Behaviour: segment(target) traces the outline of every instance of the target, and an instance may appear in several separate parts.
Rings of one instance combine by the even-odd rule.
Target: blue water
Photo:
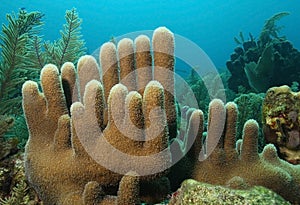
[[[43,32],[45,40],[54,40],[59,38],[59,31],[62,27],[64,21],[65,10],[75,7],[83,20],[82,29],[82,33],[87,45],[89,54],[95,50],[103,43],[109,40],[111,36],[119,36],[131,32],[143,30],[153,30],[160,26],[165,26],[175,33],[185,37],[194,42],[206,52],[217,68],[221,69],[225,68],[225,64],[236,45],[233,39],[241,30],[247,38],[249,32],[258,37],[265,20],[269,18],[276,13],[284,11],[290,12],[290,15],[279,21],[278,24],[285,26],[281,33],[287,37],[293,44],[296,48],[300,49],[300,40],[299,36],[300,28],[300,0],[291,1],[275,0],[230,0],[226,1],[218,0],[175,0],[171,1],[155,0],[146,0],[142,1],[130,0],[111,1],[107,0],[87,1],[80,0],[74,1],[60,1],[56,0],[48,1],[18,0],[1,1],[0,12],[0,21],[6,24],[5,14],[13,11],[17,12],[19,8],[24,7],[28,11],[38,10],[45,14],[45,23]]]

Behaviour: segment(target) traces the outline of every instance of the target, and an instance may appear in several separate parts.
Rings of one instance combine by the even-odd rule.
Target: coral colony
[[[106,43],[101,47],[100,60],[104,75],[102,76],[103,82],[99,82],[100,77],[89,73],[99,73],[96,61],[90,56],[83,56],[78,62],[79,96],[64,91],[65,85],[76,90],[75,68],[71,63],[64,64],[61,70],[61,82],[58,69],[53,65],[46,65],[41,72],[41,82],[44,93],[39,93],[37,84],[30,81],[26,82],[23,87],[23,106],[30,132],[30,137],[26,147],[25,156],[26,176],[41,198],[47,204],[55,203],[60,204],[133,204],[138,203],[142,200],[144,195],[149,195],[146,199],[150,201],[155,201],[150,195],[157,196],[150,187],[143,187],[143,181],[153,180],[159,182],[161,178],[167,176],[167,171],[139,177],[139,172],[131,173],[130,166],[121,167],[124,174],[116,173],[96,163],[87,152],[84,142],[89,146],[89,138],[93,138],[93,153],[97,150],[106,149],[99,141],[104,137],[109,143],[124,153],[137,156],[155,154],[167,148],[169,138],[174,138],[168,131],[168,127],[174,125],[175,99],[167,96],[162,84],[173,83],[172,76],[166,81],[154,68],[154,79],[147,82],[142,78],[140,79],[139,67],[135,67],[133,56],[127,56],[127,52],[133,51],[133,41],[125,39],[120,41],[117,50],[113,43]],[[190,138],[196,135],[196,141],[185,157],[180,161],[178,166],[190,165],[192,179],[206,183],[222,185],[238,189],[243,189],[254,186],[263,186],[272,190],[293,203],[299,203],[299,167],[279,159],[276,153],[276,148],[272,145],[267,145],[261,154],[257,152],[258,124],[253,120],[248,120],[245,124],[243,132],[243,139],[235,143],[235,134],[238,110],[235,104],[230,102],[225,105],[219,100],[213,100],[209,106],[209,121],[206,141],[207,145],[206,152],[213,152],[203,161],[199,161],[198,157],[202,149],[203,113],[199,110],[190,110],[187,129],[184,137],[185,141],[181,142],[176,138],[179,147],[183,154]],[[174,65],[173,61],[174,43],[173,34],[162,26],[154,31],[152,42],[154,51],[153,58],[154,66],[172,71]],[[136,65],[151,66],[149,46],[149,39],[140,37],[135,40],[136,46],[143,46],[145,54],[141,56],[137,53]],[[155,161],[141,162],[136,162],[145,169],[158,166],[167,167],[175,153],[170,149],[167,153],[159,157]],[[126,56],[120,63],[120,80],[135,69],[136,76],[126,83],[120,84],[117,69],[117,56]],[[209,150],[209,143],[218,136],[223,119],[227,120],[223,136],[215,150]],[[94,153],[95,157],[103,157],[105,161],[109,160],[112,167],[121,166],[118,158],[113,158],[114,153],[107,155]],[[146,84],[145,92],[139,93],[134,90],[137,82]],[[131,123],[144,129],[152,126],[153,130],[145,129],[145,132],[132,132]],[[158,105],[165,113],[154,113],[151,117],[149,111]],[[114,198],[104,190],[119,186]],[[136,140],[150,138],[158,129],[162,129],[153,140],[142,142]],[[68,107],[65,100],[74,98],[82,100]],[[179,194],[171,203],[180,204],[183,199]],[[125,136],[134,136],[130,140]],[[150,122],[152,116],[156,120]],[[184,164],[184,160],[191,162]],[[141,172],[148,171],[141,168]]]
[[[1,160],[0,175],[1,191],[0,204],[88,205],[170,204],[300,204],[300,103],[297,79],[299,83],[299,52],[285,39],[279,36],[276,21],[289,14],[284,12],[275,15],[267,21],[257,41],[250,34],[250,40],[245,40],[242,34],[235,40],[238,45],[227,64],[231,75],[225,74],[221,76],[228,102],[217,99],[211,99],[205,87],[204,78],[214,82],[215,76],[205,76],[200,80],[194,69],[187,80],[201,109],[184,105],[190,96],[184,92],[176,100],[174,93],[177,89],[175,85],[175,36],[167,27],[160,27],[155,30],[151,39],[144,34],[132,39],[126,38],[105,43],[101,47],[98,59],[85,54],[84,42],[80,37],[80,26],[81,22],[75,9],[66,12],[66,24],[60,40],[42,43],[39,33],[43,15],[38,12],[27,13],[25,9],[20,9],[18,16],[8,15],[8,26],[3,26],[1,39],[0,96],[0,132]],[[284,72],[284,79],[277,75],[278,66],[284,70],[288,67],[290,72]],[[274,76],[265,82],[260,78],[266,73]],[[19,132],[12,133],[10,127]]]

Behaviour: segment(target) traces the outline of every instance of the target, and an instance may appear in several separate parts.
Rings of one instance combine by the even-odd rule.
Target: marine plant
[[[82,19],[79,18],[77,11],[73,8],[72,10],[67,10],[65,17],[66,22],[63,26],[63,28],[60,32],[61,36],[57,41],[51,42],[47,41],[41,44],[41,39],[37,36],[35,36],[34,43],[36,50],[36,55],[39,59],[40,69],[47,63],[52,63],[56,65],[60,68],[65,62],[71,62],[76,64],[78,59],[85,54],[86,50],[85,46],[85,42],[82,38],[81,32],[81,27]]]
[[[32,37],[37,34],[41,28],[42,22],[41,20],[44,15],[39,12],[32,12],[28,13],[24,10],[21,9],[18,14],[7,14],[8,25],[2,25],[2,33],[0,37],[1,54],[0,55],[0,108],[1,106],[0,114],[20,114],[22,110],[21,107],[21,99],[20,90],[23,83],[28,79],[35,78],[39,68],[34,65],[31,60],[32,48]]]

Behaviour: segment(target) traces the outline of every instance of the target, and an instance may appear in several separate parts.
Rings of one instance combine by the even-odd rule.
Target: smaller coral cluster
[[[267,142],[275,145],[278,151],[279,156],[283,159],[293,164],[300,164],[300,92],[292,92],[288,86],[272,87],[267,92],[263,104],[262,110],[263,116],[263,128],[265,137]]]
[[[203,114],[200,110],[192,110],[187,112],[189,116],[189,123],[186,135],[183,142],[178,142],[178,146],[182,149],[186,156],[185,162],[180,162],[183,166],[188,164],[186,161],[190,161],[191,178],[198,181],[211,184],[227,186],[233,189],[247,189],[254,186],[263,186],[270,189],[280,195],[286,200],[294,204],[300,204],[299,190],[300,186],[300,165],[293,165],[279,158],[277,154],[276,149],[272,144],[266,145],[261,153],[258,152],[258,134],[259,128],[257,122],[253,120],[248,120],[245,124],[243,130],[243,139],[236,142],[236,130],[238,111],[235,103],[230,102],[225,105],[220,100],[214,99],[209,106],[207,134],[203,132],[204,125]],[[187,151],[186,147],[191,146],[191,149]]]

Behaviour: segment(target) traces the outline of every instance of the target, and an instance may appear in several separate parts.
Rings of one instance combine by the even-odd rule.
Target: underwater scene
[[[256,1],[219,0],[129,1],[92,0],[88,1],[46,1],[1,1],[0,10],[1,29],[0,34],[0,205],[143,205],[158,204],[181,205],[300,205],[300,197],[300,2],[272,0]]]

